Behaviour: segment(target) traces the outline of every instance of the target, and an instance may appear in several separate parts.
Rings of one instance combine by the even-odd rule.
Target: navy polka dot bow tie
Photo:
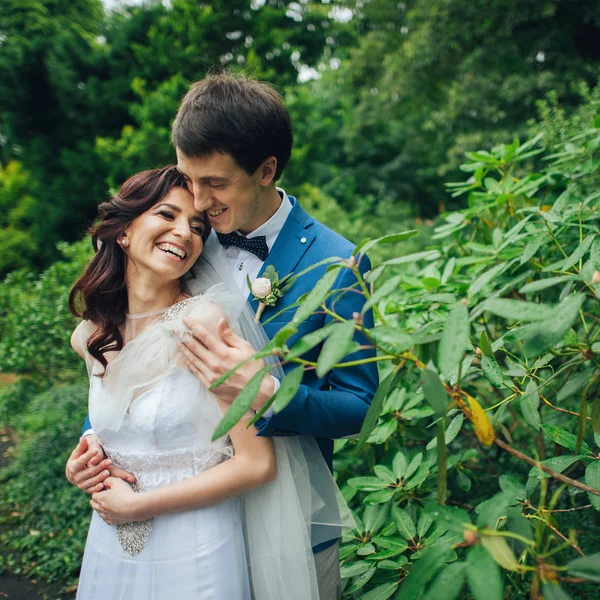
[[[250,238],[235,233],[223,234],[217,232],[218,239],[221,245],[226,247],[233,246],[243,249],[255,255],[263,262],[268,258],[269,250],[265,236],[258,236]]]

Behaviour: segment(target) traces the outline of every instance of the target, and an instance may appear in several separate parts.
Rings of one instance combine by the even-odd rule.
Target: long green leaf
[[[600,460],[594,460],[586,467],[585,476],[585,483],[596,490],[600,490]],[[588,492],[588,498],[595,509],[600,511],[600,496]]]
[[[386,261],[381,265],[384,266],[406,264],[423,260],[427,260],[431,261],[436,259],[441,256],[439,250],[428,250],[430,251],[425,251],[411,254],[400,257],[394,258]]]
[[[325,299],[331,289],[339,274],[339,268],[331,268],[331,270],[327,271],[305,298],[303,302],[298,308],[291,322],[293,324],[298,324],[304,322],[321,304]]]
[[[261,383],[266,374],[272,369],[272,366],[267,366],[258,371],[250,380],[248,383],[235,399],[217,427],[212,437],[213,441],[217,440],[228,432],[247,412],[250,408],[260,388]]]
[[[487,550],[480,544],[469,549],[467,556],[467,575],[470,588],[475,600],[502,600],[504,588],[500,569]]]
[[[433,409],[438,417],[442,417],[446,415],[449,403],[449,397],[444,386],[441,381],[438,375],[429,369],[424,369],[421,373],[421,380],[424,396]]]
[[[438,362],[441,373],[448,375],[462,360],[465,352],[469,346],[470,330],[470,326],[467,308],[460,304],[449,313],[442,335],[439,346],[438,357]]]
[[[554,317],[556,307],[554,306],[537,303],[533,303],[510,299],[498,298],[488,301],[485,305],[485,310],[503,318],[511,319],[519,321],[540,321]]]
[[[395,598],[397,600],[417,600],[421,598],[427,584],[442,567],[447,562],[452,559],[453,551],[448,545],[438,545],[427,548],[423,553],[420,559],[414,563],[406,578],[401,585]]]
[[[418,230],[410,230],[400,233],[390,234],[371,240],[365,240],[358,245],[354,250],[353,255],[362,254],[366,254],[373,246],[380,244],[385,244],[396,243],[410,238],[418,234]]]
[[[338,323],[334,320],[323,327],[305,335],[293,345],[289,351],[285,354],[285,358],[288,360],[299,357],[303,355],[323,341],[327,337],[331,334],[331,329]]]
[[[595,553],[579,558],[573,560],[567,564],[568,571],[570,575],[587,579],[591,581],[600,582],[600,553]]]
[[[384,401],[396,376],[395,372],[392,372],[381,382],[377,391],[374,396],[366,415],[360,432],[358,443],[359,447],[363,445],[369,437],[376,425],[383,408]]]
[[[324,344],[318,359],[316,371],[318,377],[323,377],[335,364],[339,362],[346,356],[357,350],[359,345],[353,341],[353,337],[355,330],[355,324],[352,319],[343,323],[338,323],[332,330],[331,334]]]
[[[440,572],[427,591],[426,596],[427,600],[456,600],[459,596],[463,587],[466,577],[466,563],[462,562],[455,562],[443,568]]]
[[[280,386],[275,395],[274,406],[274,412],[277,413],[284,409],[296,394],[301,384],[304,372],[304,366],[300,365],[286,374],[282,380]]]

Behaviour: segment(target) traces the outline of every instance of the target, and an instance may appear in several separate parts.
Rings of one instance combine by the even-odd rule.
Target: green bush
[[[16,573],[22,573],[49,581],[73,582],[78,573],[84,547],[90,512],[87,496],[66,482],[65,475],[65,463],[77,440],[81,425],[87,412],[87,383],[56,387],[33,398],[26,413],[19,422],[17,430],[23,441],[18,445],[10,465],[0,472],[0,503],[6,512],[1,521],[8,525],[0,540],[6,551],[0,557],[0,568],[5,567]]]
[[[61,244],[60,248],[65,259],[54,264],[35,279],[31,274],[20,271],[9,274],[0,285],[0,371],[32,376],[50,384],[72,372],[82,373],[82,362],[70,348],[70,336],[76,324],[76,319],[69,314],[67,301],[70,289],[91,257],[91,245],[87,238],[73,245]]]

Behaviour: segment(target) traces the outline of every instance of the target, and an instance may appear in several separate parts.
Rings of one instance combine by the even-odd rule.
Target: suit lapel
[[[271,265],[275,268],[280,278],[292,273],[295,268],[315,239],[315,234],[310,230],[314,220],[302,208],[294,197],[288,196],[294,205],[271,250],[258,275],[260,278],[267,266]],[[248,300],[255,311],[258,303],[250,293]]]

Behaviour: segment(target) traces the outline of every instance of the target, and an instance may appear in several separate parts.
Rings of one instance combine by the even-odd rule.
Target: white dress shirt
[[[258,276],[264,262],[250,251],[233,246],[223,248],[229,265],[233,278],[241,292],[246,296],[250,293],[247,283],[247,277],[252,281]],[[277,188],[281,199],[281,203],[277,211],[268,221],[246,236],[249,239],[259,236],[265,236],[269,251],[271,250],[292,209],[291,201],[283,189]]]

